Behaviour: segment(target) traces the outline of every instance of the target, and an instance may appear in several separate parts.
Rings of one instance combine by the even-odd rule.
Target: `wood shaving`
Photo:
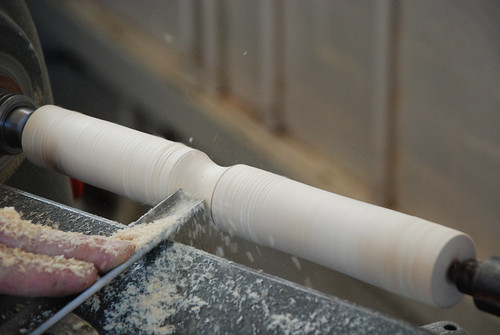
[[[117,238],[122,240],[126,240],[130,241],[135,245],[136,249],[139,249],[147,243],[166,230],[174,226],[179,218],[176,214],[165,218],[154,221],[150,223],[146,223],[135,225],[131,227],[125,228],[119,231],[112,235],[113,238]]]
[[[13,248],[17,247],[30,252],[55,256],[59,255],[63,255],[67,258],[74,258],[94,263],[99,270],[105,272],[122,262],[129,257],[135,248],[129,243],[116,238],[90,235],[74,232],[65,232],[46,226],[34,224],[29,220],[23,220],[18,212],[12,206],[0,209],[0,243],[4,244]]]
[[[63,256],[50,256],[30,253],[18,248],[10,248],[0,243],[0,265],[4,268],[16,267],[19,272],[25,273],[27,270],[39,272],[52,273],[61,272],[65,270],[68,270],[78,277],[82,278],[86,277],[91,273],[95,271],[94,265],[90,263],[78,260],[72,258],[68,259]]]

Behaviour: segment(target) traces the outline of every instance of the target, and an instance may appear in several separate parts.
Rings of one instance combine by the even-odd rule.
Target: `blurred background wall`
[[[57,104],[185,143],[205,151],[220,165],[245,163],[276,172],[321,188],[425,218],[467,232],[476,241],[480,259],[500,253],[500,22],[500,3],[495,1],[420,1],[402,0],[310,1],[124,0],[54,1],[28,1],[41,35]],[[498,320],[475,310],[468,298],[453,310],[440,311],[388,295],[332,272],[298,260],[253,247],[237,247],[227,244],[206,249],[235,260],[345,298],[417,324],[450,318],[476,334],[494,333],[500,325]],[[130,205],[117,205],[94,194],[97,210],[118,220],[126,220]]]

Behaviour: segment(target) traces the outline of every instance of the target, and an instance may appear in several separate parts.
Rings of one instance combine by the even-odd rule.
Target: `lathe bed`
[[[377,334],[428,334],[433,325],[420,328],[290,282],[249,268],[179,243],[167,242],[158,247],[74,312],[87,321],[100,333],[175,333],[179,332],[224,333],[289,333],[293,334],[338,333]],[[0,189],[0,206],[14,206],[22,213],[24,218],[42,224],[56,225],[59,229],[102,235],[109,235],[124,225],[99,217],[2,185]],[[49,310],[65,299],[17,299],[1,295],[1,333],[15,329],[27,332],[52,314]],[[439,324],[440,329],[430,332],[436,334],[453,329],[461,334],[467,333],[457,325],[450,322]],[[17,305],[17,313],[5,309]],[[204,213],[200,213],[193,220],[201,219]]]

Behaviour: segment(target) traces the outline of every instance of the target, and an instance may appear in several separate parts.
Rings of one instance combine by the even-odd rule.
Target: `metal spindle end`
[[[31,99],[24,95],[14,93],[4,88],[0,88],[0,153],[12,155],[22,153],[22,132],[27,121],[36,108]]]
[[[456,260],[451,263],[447,273],[448,280],[454,284],[460,292],[471,295],[477,308],[494,315],[500,316],[500,257],[496,256],[492,256],[482,262],[472,259],[461,261]]]

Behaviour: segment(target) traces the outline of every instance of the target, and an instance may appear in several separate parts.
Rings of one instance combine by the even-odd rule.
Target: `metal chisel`
[[[32,334],[42,334],[72,311],[105,286],[159,244],[165,240],[179,229],[182,224],[186,222],[203,207],[203,202],[199,200],[195,200],[188,197],[180,190],[161,202],[150,210],[135,222],[128,227],[151,222],[175,215],[175,222],[167,227],[145,244],[138,250],[125,262],[115,268],[96,281],[93,285],[70,301],[64,306],[35,329],[33,330]]]

